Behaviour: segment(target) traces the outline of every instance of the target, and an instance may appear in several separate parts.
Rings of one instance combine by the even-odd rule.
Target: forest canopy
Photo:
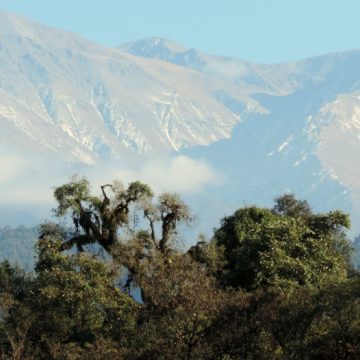
[[[360,277],[350,260],[352,248],[346,234],[350,224],[348,215],[339,210],[319,214],[312,211],[308,203],[289,194],[277,197],[272,208],[243,207],[223,219],[210,240],[200,239],[195,246],[181,250],[174,243],[179,225],[191,223],[194,216],[178,194],[166,193],[155,196],[150,186],[137,181],[125,186],[119,181],[102,185],[94,195],[87,178],[73,177],[69,182],[55,189],[57,223],[43,223],[39,228],[34,271],[29,273],[5,260],[0,265],[0,359],[291,359],[358,359],[360,355]]]

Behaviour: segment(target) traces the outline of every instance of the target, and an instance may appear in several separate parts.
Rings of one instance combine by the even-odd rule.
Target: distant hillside
[[[0,228],[0,262],[7,259],[10,263],[19,265],[26,270],[32,270],[34,263],[35,250],[34,246],[38,238],[38,231],[36,227],[31,228],[27,228],[23,226],[18,226],[20,227],[14,228],[8,227]]]

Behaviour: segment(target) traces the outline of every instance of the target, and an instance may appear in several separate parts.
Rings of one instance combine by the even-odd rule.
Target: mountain
[[[136,154],[157,154],[197,144],[207,144],[229,136],[234,125],[239,121],[239,117],[217,101],[215,94],[224,88],[240,100],[244,96],[239,89],[221,81],[213,81],[201,74],[185,68],[170,66],[156,60],[147,60],[98,45],[67,32],[51,29],[16,16],[2,13],[0,17],[0,92],[1,106],[0,110],[1,126],[0,131],[9,139],[17,139],[24,147],[40,149],[56,153],[67,159],[91,164],[102,158],[113,157],[130,157]]]
[[[360,49],[280,64],[256,64],[238,59],[207,54],[195,49],[188,49],[170,40],[159,38],[149,38],[111,48],[96,44],[71,33],[50,28],[13,14],[0,13],[0,164],[10,164],[8,158],[16,154],[28,167],[21,174],[13,169],[19,188],[23,178],[34,183],[37,178],[52,175],[53,186],[67,172],[93,170],[104,175],[107,171],[97,170],[100,163],[113,169],[121,164],[140,167],[149,159],[183,156],[209,165],[218,178],[218,184],[207,185],[203,191],[186,196],[202,219],[203,228],[209,230],[221,216],[246,203],[270,204],[272,198],[287,190],[311,201],[316,210],[325,211],[339,207],[352,213],[355,231],[360,231],[360,169],[356,166],[360,152]],[[12,180],[0,174],[3,191],[11,192]],[[183,170],[181,176],[188,179],[196,170],[196,166],[190,175]],[[45,155],[46,163],[37,160]]]
[[[196,54],[196,63],[179,61],[188,52],[180,47],[169,46],[166,40],[150,38],[121,47],[134,55],[148,57],[150,53],[145,45],[153,49],[152,56],[187,68],[196,68],[199,72],[229,81],[243,89],[246,88],[252,99],[256,101],[263,111],[246,109],[228,93],[221,94],[217,99],[234,113],[239,115],[242,121],[235,126],[231,138],[213,143],[206,147],[196,147],[182,151],[188,156],[203,159],[227,176],[227,185],[222,191],[222,196],[228,194],[225,207],[232,203],[235,209],[240,200],[246,203],[261,202],[269,206],[272,198],[283,192],[292,191],[308,199],[320,210],[328,210],[335,207],[340,207],[354,214],[353,221],[356,231],[360,231],[359,217],[360,211],[360,171],[356,164],[360,155],[360,50],[355,50],[316,57],[296,62],[271,65],[252,64],[241,60],[205,54],[192,49]],[[201,198],[198,202],[212,201]]]
[[[207,54],[193,48],[187,49],[182,46],[167,39],[154,37],[127,43],[118,47],[118,49],[130,54],[150,59],[157,59],[183,67],[193,69],[204,74],[212,76],[224,80],[244,89],[249,93],[266,93],[276,95],[288,95],[298,89],[321,82],[328,73],[332,71],[333,65],[337,66],[328,56],[320,57],[297,62],[284,63],[278,64],[257,64],[234,58]],[[333,54],[329,56],[341,56],[344,54]]]

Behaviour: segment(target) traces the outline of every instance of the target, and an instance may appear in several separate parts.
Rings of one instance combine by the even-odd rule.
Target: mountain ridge
[[[218,188],[217,203],[233,197],[234,204],[242,199],[250,200],[245,191],[264,202],[269,202],[268,196],[262,198],[260,192],[268,190],[273,195],[290,190],[320,202],[322,196],[325,210],[337,204],[353,213],[353,219],[360,215],[360,177],[354,163],[360,154],[360,50],[356,49],[302,60],[271,65],[255,64],[238,59],[207,54],[194,49],[188,49],[168,40],[153,38],[113,48],[102,46],[69,32],[52,29],[17,16],[0,13],[0,139],[3,146],[20,153],[46,154],[57,162],[93,166],[103,163],[122,162],[131,166],[146,159],[167,156],[186,155],[211,164],[215,172],[231,174],[226,191]],[[237,179],[245,190],[237,193]],[[240,181],[241,173],[247,178]]]
[[[10,119],[18,126],[27,125],[17,123],[11,113],[13,99],[33,111],[38,119],[31,122],[41,121],[47,126],[56,125],[68,117],[67,124],[60,124],[63,128],[62,137],[75,139],[83,152],[95,150],[98,156],[102,151],[96,148],[97,144],[119,154],[125,150],[118,147],[134,149],[141,153],[161,152],[199,142],[204,144],[230,134],[231,128],[239,119],[211,97],[211,90],[201,84],[207,80],[201,79],[203,75],[161,64],[154,60],[144,62],[142,59],[91,43],[90,49],[86,51],[87,41],[83,43],[80,37],[54,46],[55,41],[37,43],[32,39],[22,38],[16,43],[0,32],[2,43],[0,59],[4,74],[0,82],[3,97],[11,97],[4,102],[10,103],[2,113],[3,118]],[[92,118],[91,122],[101,128],[96,131],[105,135],[106,139],[95,138],[84,129],[77,128],[74,118]],[[22,89],[14,88],[12,80],[21,74]],[[187,95],[191,90],[199,96],[199,101]],[[144,117],[151,123],[152,129],[143,125]],[[191,119],[192,129],[182,119]],[[182,79],[180,88],[176,83],[178,77]],[[206,107],[200,104],[206,100]],[[144,129],[150,133],[144,135]],[[198,85],[192,83],[197,79]],[[75,97],[76,103],[70,101]],[[85,136],[80,131],[86,131]]]

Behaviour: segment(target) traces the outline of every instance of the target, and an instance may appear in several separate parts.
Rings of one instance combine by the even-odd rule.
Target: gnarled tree
[[[66,250],[76,245],[81,252],[87,244],[97,243],[111,255],[117,254],[116,245],[121,245],[124,251],[124,245],[119,238],[121,231],[128,234],[127,238],[135,239],[138,244],[140,243],[141,252],[138,257],[145,257],[145,251],[151,249],[167,255],[170,249],[170,241],[176,233],[178,223],[187,223],[191,221],[190,210],[177,194],[164,193],[157,197],[157,201],[153,201],[153,192],[149,186],[138,181],[130,183],[127,189],[118,181],[100,186],[101,192],[98,197],[91,194],[89,180],[73,176],[70,182],[55,189],[54,195],[59,205],[55,211],[57,217],[63,217],[70,213],[74,228],[71,237],[63,243],[62,249]],[[129,230],[130,210],[132,206],[136,206],[138,210],[142,212],[144,219],[143,224],[148,223],[148,227],[137,232]]]
[[[130,183],[126,190],[120,182],[115,182],[112,184],[106,184],[101,186],[101,196],[93,196],[90,191],[90,184],[86,178],[73,177],[70,182],[55,189],[54,196],[58,203],[58,207],[55,211],[57,216],[62,217],[70,212],[75,230],[72,237],[63,244],[63,249],[68,249],[75,245],[81,251],[84,245],[93,243],[97,243],[104,248],[107,252],[111,253],[111,247],[118,242],[118,238],[119,230],[127,228],[129,221],[129,210],[131,205],[153,197],[153,193],[149,186],[137,181]]]

